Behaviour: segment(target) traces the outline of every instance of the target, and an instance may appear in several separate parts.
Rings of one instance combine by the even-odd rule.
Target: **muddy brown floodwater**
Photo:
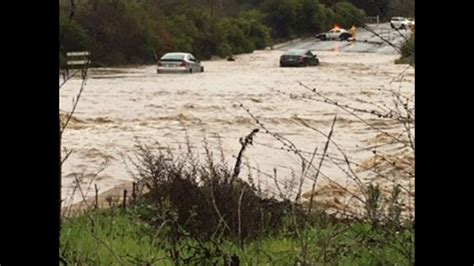
[[[74,151],[63,166],[63,185],[62,194],[65,206],[80,201],[82,196],[76,190],[73,194],[74,180],[79,177],[84,193],[93,196],[93,184],[97,184],[101,192],[133,180],[130,171],[134,171],[126,157],[133,155],[137,141],[158,148],[168,148],[184,153],[186,142],[184,126],[196,151],[202,152],[204,136],[218,155],[219,140],[231,166],[240,148],[239,139],[258,126],[241,105],[250,110],[268,129],[291,140],[307,159],[317,147],[315,164],[319,164],[326,138],[309,127],[328,133],[334,116],[338,117],[334,129],[333,140],[352,162],[353,171],[364,182],[380,182],[388,192],[392,182],[398,183],[407,188],[412,188],[413,151],[407,144],[406,129],[392,119],[380,118],[373,114],[359,113],[357,117],[349,114],[339,107],[317,100],[322,98],[301,86],[301,82],[339,104],[363,109],[384,111],[401,109],[395,105],[394,95],[400,95],[412,109],[414,102],[414,69],[405,65],[395,65],[394,60],[399,56],[370,53],[317,52],[321,65],[317,67],[297,68],[280,68],[277,61],[282,51],[268,50],[237,56],[234,62],[222,60],[204,61],[205,72],[194,74],[156,74],[155,66],[91,69],[87,83],[73,119],[63,137],[63,146]],[[254,139],[254,145],[246,150],[244,160],[252,166],[252,175],[263,187],[273,194],[277,191],[273,180],[264,174],[272,175],[275,167],[281,188],[292,180],[292,172],[299,178],[302,163],[296,154],[286,152],[275,138],[261,131]],[[357,202],[345,192],[357,190],[354,181],[347,176],[349,170],[339,149],[330,143],[327,156],[322,166],[316,194],[320,203],[336,208],[349,202]],[[61,90],[61,114],[71,110],[73,97],[78,93],[81,81],[72,79]],[[311,190],[312,180],[304,181],[303,192]],[[240,177],[247,179],[249,170],[246,166]],[[302,94],[309,95],[312,99],[301,99]],[[394,140],[393,136],[404,139],[403,143]],[[314,176],[314,171],[309,171],[308,176]]]

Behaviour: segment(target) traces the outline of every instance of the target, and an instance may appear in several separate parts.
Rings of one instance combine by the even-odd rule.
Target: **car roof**
[[[167,53],[162,56],[164,56],[168,55],[179,56],[185,56],[190,54],[191,53],[176,52],[169,52],[171,53]]]
[[[341,28],[332,28],[334,29],[330,29],[329,32],[339,30],[345,32],[348,30]]]
[[[309,51],[310,50],[304,49],[291,49],[284,52],[285,55],[299,54],[303,54]]]

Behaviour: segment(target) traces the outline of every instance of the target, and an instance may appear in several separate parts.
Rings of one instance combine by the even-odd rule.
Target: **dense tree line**
[[[142,64],[151,63],[165,52],[174,51],[193,52],[198,58],[207,59],[213,55],[222,56],[250,52],[270,46],[276,40],[284,40],[296,36],[315,33],[327,30],[335,24],[346,27],[363,23],[365,12],[348,2],[338,2],[328,6],[316,0],[187,0],[84,0],[79,1],[60,0],[60,60],[63,64],[65,52],[75,50],[88,50],[92,52],[93,62],[98,65]]]
[[[322,4],[332,8],[336,4],[342,2],[348,2],[352,4],[356,7],[364,10],[367,16],[376,16],[378,15],[381,21],[388,21],[390,17],[395,16],[414,17],[415,4],[415,0],[320,0]]]

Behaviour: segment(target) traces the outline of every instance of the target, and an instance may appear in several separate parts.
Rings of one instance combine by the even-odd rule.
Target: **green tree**
[[[357,8],[349,2],[339,2],[334,5],[334,22],[339,25],[345,28],[349,28],[354,25],[359,26],[363,25],[365,17],[365,12],[362,10]]]
[[[299,35],[327,30],[336,22],[345,26],[350,26],[360,19],[362,20],[363,12],[348,3],[337,3],[328,7],[318,2],[324,0],[266,0],[262,1],[244,0],[222,0],[223,6],[216,5],[216,1],[198,0],[194,1],[180,0],[157,1],[151,0],[88,0],[78,1],[60,0],[60,60],[64,61],[64,51],[75,50],[88,50],[92,52],[92,61],[97,65],[141,64],[154,62],[155,57],[171,51],[193,52],[198,58],[209,58],[213,55],[226,56],[232,54],[251,52],[256,49],[262,49],[272,44],[272,38],[284,39]],[[250,9],[237,14],[246,4]],[[210,7],[215,8],[215,13],[210,12]]]
[[[62,52],[87,49],[89,40],[87,33],[75,20],[70,21],[66,18],[64,16],[60,16],[60,51]]]
[[[381,20],[382,18],[391,16],[391,7],[390,9],[391,2],[394,2],[394,0],[351,0],[347,1],[349,2],[356,6],[356,7],[364,10],[368,16],[375,16],[379,15]]]
[[[313,33],[320,32],[323,28],[325,22],[325,18],[322,11],[318,0],[298,0],[297,10],[297,14],[296,31],[301,34],[306,33]]]
[[[262,5],[262,9],[266,14],[266,23],[272,30],[272,36],[276,38],[284,38],[288,37],[294,33],[295,24],[297,21],[297,12],[298,4],[296,0],[265,0]]]
[[[320,5],[321,15],[322,19],[321,19],[323,22],[322,31],[325,31],[333,27],[335,22],[334,18],[335,16],[335,12],[330,8],[326,6],[322,5]]]

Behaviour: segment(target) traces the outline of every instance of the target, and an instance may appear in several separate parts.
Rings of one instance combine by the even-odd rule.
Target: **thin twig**
[[[317,150],[317,146],[316,146],[312,154],[311,158],[309,162],[309,166],[303,169],[303,173],[301,177],[298,189],[297,195],[295,199],[295,202],[299,202],[301,196],[303,183],[306,176],[307,172],[309,168],[313,163],[313,161],[315,157]]]
[[[79,102],[81,96],[84,90],[86,84],[87,78],[86,79],[87,76],[83,74],[82,77],[83,78],[82,81],[81,86],[78,93],[75,98],[73,103],[73,107],[70,113],[67,114],[65,123],[63,124],[61,129],[60,130],[60,138],[61,138],[64,131],[67,127],[74,114]],[[87,68],[83,71],[87,72]]]
[[[343,106],[325,96],[320,93],[315,90],[317,89],[312,89],[300,82],[298,82],[301,86],[314,93],[323,98],[327,101],[327,103],[334,105],[342,109],[356,118],[371,128],[379,132],[380,133],[386,134],[401,143],[405,143],[404,141],[392,135],[387,132],[382,130],[379,128],[374,126],[358,115],[354,112],[350,110],[345,106]]]
[[[82,71],[82,69],[77,69],[76,71],[64,78],[63,79],[62,83],[59,86],[60,91],[61,89],[67,82],[68,81],[74,77],[74,76]]]
[[[73,152],[74,150],[72,149],[68,151],[65,149],[66,153],[66,154],[62,160],[61,159],[60,167],[61,165],[61,168],[64,163]]]
[[[323,155],[319,163],[318,167],[314,180],[311,191],[309,204],[308,209],[308,215],[309,213],[310,215],[313,202],[315,189],[317,181],[318,176],[320,172],[321,167],[325,157],[326,152],[327,152],[331,137],[333,133],[335,122],[336,124],[337,116],[335,116],[332,124],[331,127],[330,131],[328,135],[328,140],[327,140],[323,151]]]
[[[240,194],[238,204],[238,236],[240,248],[243,249],[242,235],[241,226],[241,205],[244,193],[245,193],[245,186],[243,186],[243,187]]]
[[[241,148],[238,154],[234,168],[233,174],[230,181],[230,184],[232,184],[238,176],[240,172],[241,168],[241,160],[244,152],[247,147],[247,146],[252,145],[253,141],[253,138],[255,135],[259,130],[260,129],[253,129],[252,132],[247,135],[244,139],[240,138]]]

